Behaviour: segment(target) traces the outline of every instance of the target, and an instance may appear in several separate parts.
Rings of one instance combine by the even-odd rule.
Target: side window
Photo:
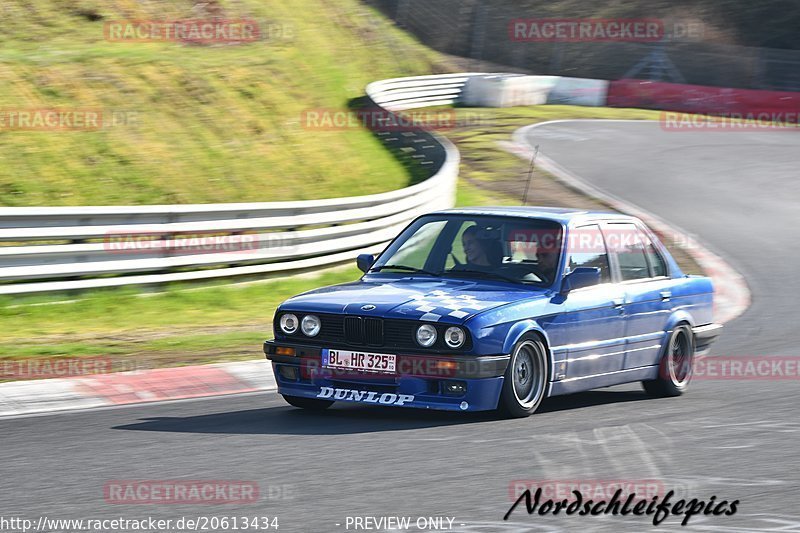
[[[609,247],[617,254],[622,281],[645,279],[650,277],[648,262],[645,252],[645,244],[637,227],[632,224],[610,224],[606,233]]]
[[[652,276],[655,277],[667,276],[667,269],[665,261],[652,242],[645,237],[647,243],[646,250],[647,255],[652,271]]]
[[[570,251],[568,266],[569,271],[573,270],[577,267],[595,267],[600,268],[601,279],[601,283],[607,283],[611,281],[609,263],[607,251],[603,236],[598,225],[589,225],[572,230],[569,241]]]

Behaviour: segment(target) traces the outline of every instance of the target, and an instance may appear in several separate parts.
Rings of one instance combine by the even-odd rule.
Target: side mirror
[[[366,273],[372,266],[374,264],[375,258],[372,254],[361,254],[357,256],[357,266],[362,272]]]
[[[562,284],[561,293],[565,294],[573,290],[599,284],[601,279],[600,268],[594,267],[576,267],[573,271],[563,278]]]

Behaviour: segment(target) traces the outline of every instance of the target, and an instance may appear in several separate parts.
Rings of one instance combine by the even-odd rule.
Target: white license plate
[[[390,354],[380,354],[343,350],[323,349],[322,354],[322,366],[329,368],[333,368],[359,370],[390,373],[394,373],[396,369],[396,355]]]

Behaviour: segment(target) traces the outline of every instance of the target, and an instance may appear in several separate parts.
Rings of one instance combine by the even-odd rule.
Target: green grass
[[[518,202],[512,197],[502,193],[484,189],[476,186],[465,180],[461,180],[458,186],[456,198],[456,206],[461,207],[487,205],[518,205]]]
[[[367,82],[394,76],[423,74],[450,69],[438,54],[422,46],[357,0],[286,0],[186,1],[135,2],[130,0],[8,0],[0,8],[0,109],[89,108],[125,114],[133,121],[93,131],[67,132],[13,130],[0,126],[0,206],[188,203],[273,201],[359,195],[395,189],[409,183],[408,173],[368,131],[358,128],[336,131],[308,130],[301,121],[303,111],[323,109],[346,110],[350,99],[361,96]],[[123,43],[104,40],[104,23],[115,20],[201,18],[214,16],[230,19],[250,17],[273,29],[269,39],[249,44],[204,46],[175,43]]]
[[[310,275],[246,284],[188,288],[184,286],[174,286],[161,292],[148,293],[132,288],[87,291],[72,301],[54,296],[5,299],[0,306],[0,319],[4,332],[2,343],[6,346],[2,353],[7,354],[11,344],[24,340],[85,336],[93,337],[134,334],[145,330],[156,334],[162,331],[169,332],[183,328],[209,328],[255,326],[263,326],[265,333],[270,332],[272,315],[276,305],[286,298],[315,287],[356,279],[360,273],[354,266]]]

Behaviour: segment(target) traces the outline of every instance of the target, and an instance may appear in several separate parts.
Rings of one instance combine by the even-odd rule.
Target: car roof
[[[438,211],[432,214],[482,215],[534,218],[549,220],[567,225],[573,222],[579,222],[585,220],[608,219],[634,221],[634,217],[617,213],[602,211],[594,211],[569,208],[526,206],[483,206],[479,207],[471,207],[457,208]]]

